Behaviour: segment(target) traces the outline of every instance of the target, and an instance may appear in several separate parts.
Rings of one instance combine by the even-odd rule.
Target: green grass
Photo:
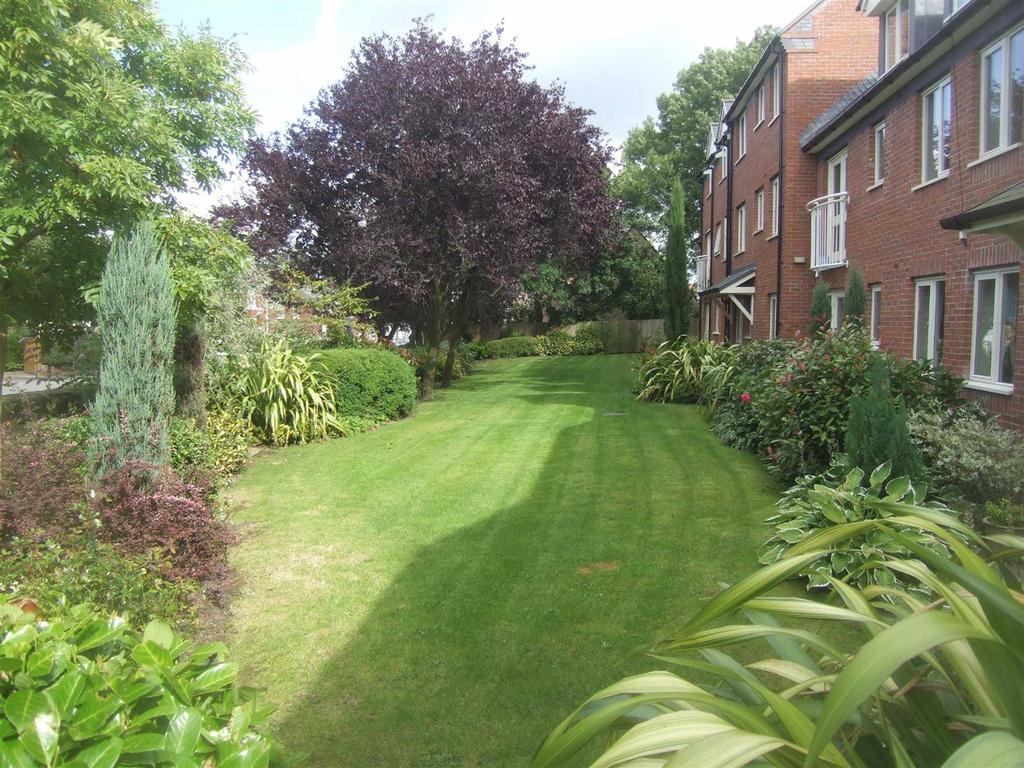
[[[752,570],[777,490],[753,457],[725,447],[709,433],[698,408],[637,403],[631,396],[634,356],[598,356],[586,358],[533,358],[490,362],[432,403],[419,405],[411,419],[356,437],[263,454],[231,491],[242,538],[232,557],[242,579],[229,636],[247,682],[264,687],[278,709],[279,736],[288,744],[311,755],[312,766],[417,766],[525,766],[547,731],[591,693],[626,674],[655,667],[641,649],[685,620],[718,586]]]

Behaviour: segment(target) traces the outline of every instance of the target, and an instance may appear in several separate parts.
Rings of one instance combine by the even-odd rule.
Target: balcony
[[[817,272],[846,265],[846,217],[848,201],[848,193],[842,192],[817,198],[806,204],[811,216],[811,269]]]
[[[705,290],[710,286],[710,254],[702,254],[697,256],[696,261],[696,280],[698,293]]]

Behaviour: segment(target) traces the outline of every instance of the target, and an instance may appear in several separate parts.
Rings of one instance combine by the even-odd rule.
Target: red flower
[[[740,397],[741,401],[745,403],[749,403],[751,400],[751,396],[749,393],[745,392],[743,393],[742,393]]]

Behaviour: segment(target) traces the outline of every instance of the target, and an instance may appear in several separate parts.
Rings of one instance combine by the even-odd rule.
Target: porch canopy
[[[1020,248],[1024,248],[1024,180],[963,212],[940,220],[941,227],[951,230],[1000,234],[1008,235]]]
[[[700,293],[701,297],[711,297],[716,295],[729,299],[751,323],[753,319],[751,310],[745,303],[740,301],[738,297],[745,296],[752,296],[756,290],[753,284],[756,273],[756,264],[748,264],[733,272],[720,281]]]

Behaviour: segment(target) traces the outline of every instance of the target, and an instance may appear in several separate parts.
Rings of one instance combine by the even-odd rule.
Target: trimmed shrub
[[[850,269],[844,295],[844,321],[851,322],[861,326],[867,306],[867,298],[862,272],[857,269]]]
[[[573,356],[598,354],[604,349],[601,341],[594,328],[589,323],[579,327],[575,336],[562,329],[553,329],[541,336],[537,337],[539,348],[539,354],[550,356]]]
[[[215,518],[211,504],[211,488],[183,481],[171,471],[132,461],[103,478],[91,508],[99,523],[97,534],[101,540],[114,544],[128,553],[144,554],[155,549],[168,554],[167,576],[176,580],[217,581],[227,574],[226,549],[232,538],[226,524]]]
[[[364,422],[380,423],[409,415],[415,404],[417,392],[416,376],[412,366],[398,354],[382,348],[344,348],[328,350],[320,354],[318,361],[334,391],[338,417],[347,424]]]
[[[811,321],[809,329],[812,336],[828,328],[831,318],[831,305],[827,283],[819,280],[815,285],[812,294],[812,300],[810,310]]]
[[[190,600],[196,588],[192,582],[170,580],[167,575],[170,565],[165,554],[155,551],[139,554],[127,554],[112,545],[99,542],[87,533],[43,542],[15,538],[0,550],[0,597],[30,599],[47,614],[63,611],[71,604],[86,603],[107,614],[116,613],[142,622],[157,618],[178,622],[189,617]]]
[[[220,643],[194,647],[162,622],[153,621],[140,633],[122,619],[77,605],[61,616],[38,617],[9,604],[0,605],[0,668],[19,672],[0,675],[0,699],[6,703],[0,716],[0,760],[3,764],[28,768],[35,766],[88,766],[143,765],[167,768],[182,766],[283,766],[295,763],[269,735],[265,725],[271,709],[237,683],[238,665],[226,660],[226,648]]]
[[[176,311],[169,263],[154,225],[149,221],[135,227],[129,237],[115,237],[102,275],[101,296],[97,312],[102,348],[98,390],[93,410],[96,438],[96,461],[104,470],[121,466],[129,461],[143,461],[156,465],[166,465],[169,459],[167,439],[168,423],[174,408],[173,363]]]
[[[540,341],[538,337],[520,336],[513,336],[495,340],[486,343],[486,358],[505,358],[535,356],[542,354]]]

